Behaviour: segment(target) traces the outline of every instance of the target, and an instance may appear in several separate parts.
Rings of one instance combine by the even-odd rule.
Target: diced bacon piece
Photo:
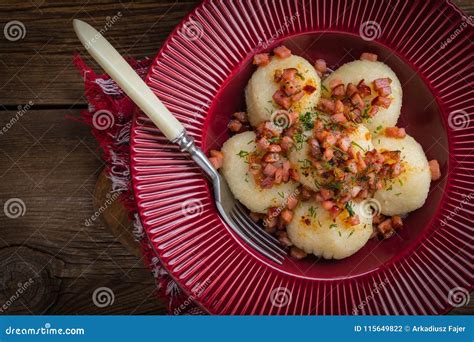
[[[391,94],[392,93],[391,88],[390,86],[386,86],[386,87],[379,88],[377,91],[379,95],[379,96],[383,96],[385,97]]]
[[[331,116],[331,120],[336,123],[343,123],[347,122],[347,119],[343,113],[338,113]]]
[[[304,258],[307,256],[307,253],[304,251],[294,246],[292,246],[290,250],[290,255],[295,258],[299,260],[303,259]]]
[[[260,54],[256,54],[253,59],[253,64],[259,66],[266,66],[270,61],[270,55],[267,53],[262,53]]]
[[[268,151],[271,152],[275,152],[277,153],[282,151],[282,149],[280,145],[275,144],[271,144],[268,148]]]
[[[378,225],[377,228],[378,231],[384,239],[391,237],[394,233],[394,230],[392,226],[392,222],[390,218],[389,218],[385,220]]]
[[[274,181],[275,184],[281,184],[283,181],[283,172],[282,168],[278,168],[275,173],[274,178],[275,178]]]
[[[264,216],[263,214],[252,212],[251,213],[250,211],[249,216],[252,220],[252,221],[257,222],[263,218]]]
[[[284,69],[282,75],[282,79],[286,81],[290,81],[294,80],[298,71],[296,68],[286,68],[288,69]]]
[[[322,154],[320,145],[317,139],[312,138],[312,139],[309,140],[310,154],[315,158],[319,158],[321,155]]]
[[[299,181],[300,179],[299,175],[295,169],[291,168],[290,167],[289,172],[290,178],[296,181]]]
[[[360,93],[354,93],[350,98],[352,104],[356,107],[360,109],[362,109],[365,107],[365,103],[364,101],[359,94]]]
[[[301,191],[302,199],[306,201],[312,198],[313,193],[310,188],[308,188],[305,186],[303,186]]]
[[[289,96],[293,95],[301,91],[301,84],[299,80],[293,79],[294,80],[285,81],[282,87],[282,89],[288,97]]]
[[[360,219],[358,215],[354,215],[349,218],[348,223],[353,226],[360,224]]]
[[[272,177],[274,176],[277,169],[272,163],[267,163],[263,170],[263,173],[265,176]]]
[[[243,123],[247,123],[248,121],[248,117],[246,112],[237,112],[233,113],[234,118]]]
[[[346,166],[349,171],[354,174],[358,172],[357,164],[354,160],[350,160],[346,162]]]
[[[267,153],[263,158],[263,160],[267,163],[272,163],[276,162],[280,160],[280,154],[276,153]]]
[[[221,159],[225,158],[224,157],[224,156],[223,152],[216,150],[210,150],[210,153],[211,157],[215,157]]]
[[[337,142],[337,145],[342,151],[347,152],[349,148],[351,145],[351,140],[349,137],[345,136],[340,138],[339,138]]]
[[[331,190],[322,188],[319,192],[323,198],[324,200],[328,200],[334,197],[334,192]]]
[[[278,231],[277,234],[279,242],[284,246],[289,247],[293,245],[291,241],[288,236],[287,232],[285,231]]]
[[[378,55],[376,54],[365,52],[361,54],[360,59],[361,60],[373,61],[377,61],[378,57]]]
[[[257,146],[259,149],[264,151],[267,150],[270,145],[270,142],[264,137],[263,137],[257,141]]]
[[[231,120],[228,125],[229,130],[232,132],[239,132],[242,127],[242,123],[238,120]]]
[[[331,90],[342,84],[343,86],[343,81],[341,79],[335,78],[333,79],[329,82],[329,86],[331,89]]]
[[[388,109],[391,103],[391,99],[387,97],[378,96],[373,99],[371,104],[374,105],[382,107]]]
[[[323,59],[317,59],[315,62],[314,66],[316,70],[320,76],[327,72],[327,65],[325,60]]]
[[[283,45],[276,47],[273,51],[275,55],[279,58],[286,58],[291,56],[291,50],[290,50],[286,47]]]
[[[344,84],[340,84],[338,85],[332,89],[332,96],[338,98],[340,98],[344,97],[345,93],[345,89]]]
[[[284,136],[281,140],[280,145],[282,149],[283,150],[288,152],[294,145],[294,142],[292,138],[288,136]]]
[[[434,160],[429,161],[429,166],[431,174],[431,180],[435,181],[441,178],[441,175],[440,166],[437,160],[433,159]]]
[[[404,128],[394,127],[388,127],[386,128],[385,129],[385,135],[388,137],[402,139],[406,137],[406,132]]]
[[[293,218],[294,213],[290,210],[286,209],[282,211],[281,216],[282,219],[285,224],[289,224]]]
[[[371,95],[371,90],[369,86],[365,84],[364,80],[361,80],[357,86],[357,89],[361,97],[364,98]]]
[[[396,215],[391,217],[391,223],[393,228],[397,230],[403,228],[403,222],[401,217]]]
[[[390,86],[390,85],[392,81],[390,78],[379,78],[374,80],[373,83],[374,88],[378,90],[379,89],[385,87]]]
[[[337,113],[344,113],[345,108],[343,102],[339,100],[337,100],[335,101],[335,105],[334,112]]]
[[[321,204],[323,208],[324,209],[328,211],[336,204],[334,202],[329,200],[326,200],[321,203]]]
[[[283,71],[280,69],[276,69],[274,75],[274,82],[279,83],[280,83],[283,77]]]
[[[223,160],[215,157],[210,157],[209,160],[214,168],[217,170],[222,167],[223,163]]]
[[[333,206],[329,212],[332,218],[336,218],[339,214],[341,211],[341,209],[339,207],[335,206]]]
[[[272,187],[274,183],[274,179],[271,177],[266,177],[265,180],[264,178],[260,184],[260,187],[266,189],[270,188]]]
[[[378,106],[372,105],[371,105],[367,113],[368,117],[371,118],[375,116],[377,114],[378,110]]]
[[[311,85],[306,85],[303,87],[303,91],[307,93],[307,94],[311,94],[316,91],[316,87],[315,87]]]
[[[288,160],[284,162],[282,166],[282,170],[283,182],[288,182],[290,177],[290,172],[291,165],[289,161]]]
[[[291,106],[291,99],[285,95],[285,93],[281,90],[277,90],[272,97],[275,102],[276,103],[280,106],[285,109],[289,109]]]
[[[298,200],[296,196],[289,196],[287,202],[287,208],[291,210],[295,209],[298,203]]]
[[[318,104],[318,106],[321,110],[326,112],[329,113],[333,113],[335,109],[335,102],[331,100],[323,98],[321,98]]]
[[[356,86],[352,83],[349,83],[347,86],[346,91],[346,95],[350,97],[356,93],[358,92],[358,90]]]
[[[291,99],[292,102],[296,102],[300,100],[305,94],[303,91],[301,91],[297,93],[292,96]]]

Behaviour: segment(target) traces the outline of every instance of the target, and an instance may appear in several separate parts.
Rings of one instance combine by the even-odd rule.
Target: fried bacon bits
[[[374,216],[373,220],[374,236],[377,236],[380,240],[391,238],[395,233],[395,232],[403,228],[403,222],[401,216],[396,216],[388,217],[379,213],[378,215]]]
[[[441,178],[441,175],[440,166],[437,160],[434,159],[434,160],[429,161],[429,166],[431,174],[431,180],[434,181],[435,181]]]
[[[228,128],[231,132],[236,133],[246,131],[250,129],[250,127],[247,115],[245,112],[235,112],[233,115],[233,119],[230,120],[228,124]]]

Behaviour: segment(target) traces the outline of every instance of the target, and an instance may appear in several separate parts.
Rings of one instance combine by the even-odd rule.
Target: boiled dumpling
[[[221,150],[224,155],[223,164],[221,171],[236,199],[237,199],[250,210],[257,213],[266,213],[267,209],[271,207],[278,207],[285,204],[288,197],[295,192],[297,185],[295,182],[291,181],[277,185],[275,185],[268,189],[261,189],[255,182],[253,175],[249,173],[249,166],[246,155],[256,150],[256,145],[255,140],[256,136],[254,132],[243,132],[232,137],[225,142]]]
[[[428,195],[431,179],[431,174],[427,158],[420,144],[413,138],[407,135],[404,139],[391,138],[384,136],[378,136],[373,139],[373,143],[375,147],[379,152],[387,151],[401,151],[401,164],[405,170],[399,176],[390,181],[386,182],[383,189],[377,191],[373,197],[380,202],[382,214],[390,216],[395,215],[401,215],[412,211],[422,207]]]
[[[363,123],[373,132],[381,128],[396,126],[400,114],[402,103],[402,88],[400,82],[395,74],[390,67],[383,63],[378,61],[356,60],[343,65],[327,77],[322,84],[329,90],[331,81],[339,79],[347,86],[348,82],[356,85],[363,79],[367,85],[371,87],[372,91],[372,95],[368,99],[372,100],[376,95],[371,83],[376,79],[389,77],[392,80],[391,87],[392,94],[388,97],[394,98],[388,109],[379,107],[377,114]]]
[[[290,68],[296,68],[303,81],[304,85],[310,85],[315,87],[317,90],[310,94],[306,94],[298,101],[294,103],[290,110],[300,113],[313,110],[319,100],[321,92],[321,80],[314,68],[308,61],[301,57],[293,55],[283,59],[276,57],[272,57],[271,62],[265,66],[261,66],[255,71],[250,80],[245,91],[248,116],[251,125],[255,127],[261,122],[271,120],[273,113],[280,108],[272,99],[274,93],[278,90],[279,86],[274,80],[275,71]]]
[[[329,212],[324,209],[318,204],[312,201],[302,202],[295,210],[294,218],[287,227],[287,232],[290,239],[294,245],[308,253],[312,253],[317,256],[321,256],[326,259],[340,259],[345,258],[355,253],[366,244],[372,233],[372,216],[362,214],[360,204],[351,201],[352,207],[355,213],[359,216],[360,224],[353,226],[346,222],[349,215],[346,209],[334,219],[330,216]]]

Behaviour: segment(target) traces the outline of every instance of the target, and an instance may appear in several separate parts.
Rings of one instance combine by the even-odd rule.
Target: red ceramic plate
[[[400,124],[421,143],[429,159],[435,158],[440,162],[443,178],[433,183],[429,197],[424,207],[411,214],[399,235],[383,242],[371,241],[355,255],[340,261],[327,261],[310,258],[301,262],[288,257],[281,267],[266,260],[242,243],[220,218],[214,205],[210,187],[198,168],[163,137],[142,113],[137,114],[132,130],[132,175],[138,210],[149,239],[169,272],[202,307],[215,314],[439,314],[462,302],[473,286],[473,192],[474,138],[472,80],[472,24],[455,6],[445,1],[314,1],[310,0],[250,1],[206,1],[198,7],[175,29],[155,59],[146,81],[151,88],[184,125],[204,151],[219,147],[227,138],[226,124],[234,111],[245,110],[244,88],[254,69],[250,62],[254,54],[283,43],[295,53],[311,61],[323,57],[333,69],[346,62],[357,59],[364,50],[375,53],[396,72],[405,90]]]

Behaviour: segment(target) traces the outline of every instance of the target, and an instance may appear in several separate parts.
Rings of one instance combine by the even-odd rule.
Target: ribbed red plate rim
[[[202,145],[206,115],[220,89],[242,62],[254,54],[261,40],[269,40],[285,24],[285,37],[305,32],[345,32],[358,34],[362,22],[373,21],[391,30],[383,30],[376,41],[388,46],[412,66],[425,81],[436,98],[446,126],[449,144],[449,173],[444,197],[432,222],[436,229],[408,254],[373,272],[353,278],[323,281],[298,278],[285,273],[257,257],[244,247],[219,218],[212,199],[209,186],[198,168],[165,139],[142,113],[138,113],[133,124],[131,136],[131,170],[138,211],[145,230],[157,254],[169,272],[187,293],[204,308],[214,314],[352,314],[355,307],[364,302],[359,314],[441,314],[453,306],[453,290],[471,291],[473,287],[473,214],[474,178],[472,174],[474,162],[474,138],[472,82],[472,41],[472,25],[450,1],[353,1],[349,0],[213,1],[205,1],[184,19],[166,41],[155,60],[146,79],[147,84],[186,127],[198,145]],[[273,305],[270,297],[275,289],[289,289],[292,299],[284,305]],[[197,216],[183,214],[183,202],[196,200],[202,205]],[[446,48],[440,48],[461,25],[465,25]],[[452,124],[453,114],[463,114],[462,126]],[[381,291],[374,291],[375,286],[387,280],[389,285]],[[291,17],[297,11],[297,20],[285,23],[285,18]],[[199,39],[189,39],[195,32]],[[338,15],[342,8],[346,9],[343,15]],[[206,34],[200,36],[201,27]]]

